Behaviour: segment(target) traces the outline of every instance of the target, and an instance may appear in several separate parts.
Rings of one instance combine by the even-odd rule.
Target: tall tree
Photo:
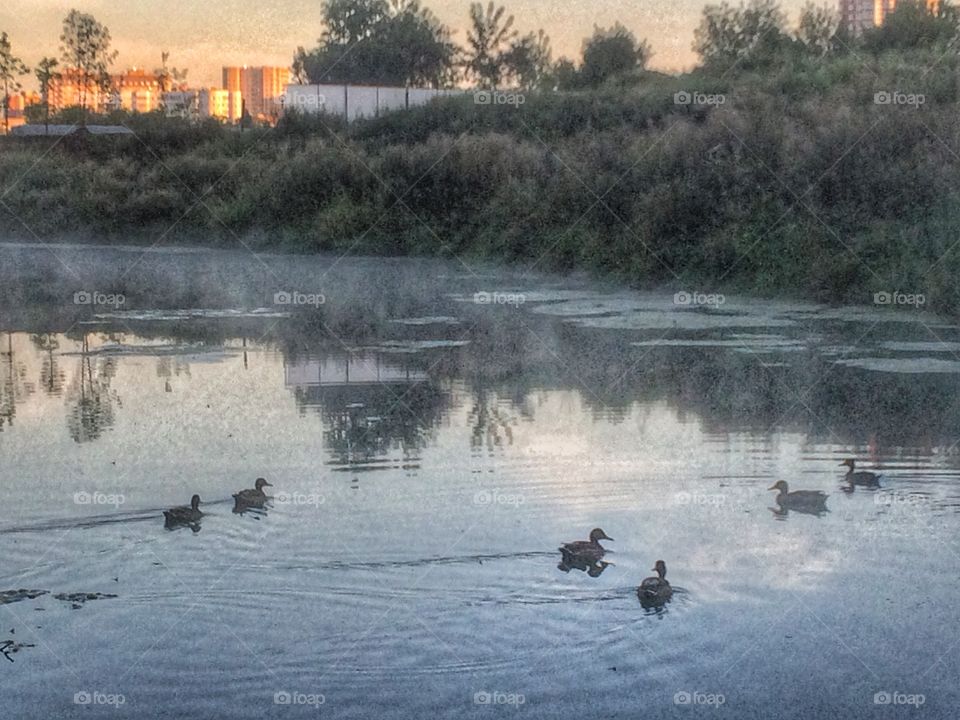
[[[164,96],[165,94],[175,89],[183,90],[185,86],[188,70],[174,67],[170,67],[168,63],[170,55],[169,51],[161,51],[161,66],[153,71],[159,90],[160,96],[158,106],[163,110],[168,110]],[[187,109],[181,105],[175,109],[182,113]]]
[[[882,25],[864,32],[863,43],[868,50],[877,53],[891,49],[904,49],[928,46],[938,46],[947,47],[959,36],[960,20],[957,8],[945,2],[932,5],[922,0],[900,0],[896,5],[894,11],[887,15]]]
[[[9,109],[11,93],[18,93],[23,88],[18,77],[28,73],[29,69],[19,57],[13,55],[11,43],[6,32],[1,32],[0,37],[0,81],[3,91],[2,103],[4,127],[5,133],[9,131]]]
[[[797,29],[794,36],[801,49],[808,54],[821,57],[837,49],[837,35],[840,25],[838,13],[829,6],[825,5],[821,6],[809,2],[802,8]]]
[[[791,41],[785,30],[786,19],[776,0],[750,0],[734,7],[725,2],[718,5],[709,5],[704,8],[701,23],[695,31],[694,49],[700,56],[704,65],[727,70],[736,64],[762,67],[786,56],[786,49]]]
[[[639,42],[631,31],[617,22],[613,27],[606,29],[595,27],[593,36],[584,41],[583,56],[583,64],[580,71],[583,82],[590,86],[598,86],[611,77],[621,75],[645,66],[651,54],[650,47],[646,41]]]
[[[323,6],[325,29],[317,48],[308,52],[299,47],[294,57],[293,68],[295,77],[315,83],[356,83],[398,85],[431,85],[437,87],[452,83],[455,64],[456,48],[450,40],[450,31],[415,0],[326,0]]]
[[[474,79],[482,88],[497,88],[509,71],[506,61],[511,50],[514,46],[518,33],[513,27],[514,19],[512,15],[504,17],[506,11],[503,6],[497,7],[491,0],[485,10],[481,3],[475,2],[470,5],[471,27],[466,35],[468,45],[465,66],[468,75]]]
[[[43,57],[38,63],[34,71],[39,85],[41,100],[44,116],[45,129],[49,127],[50,101],[50,90],[52,83],[60,77],[60,73],[55,71],[59,64],[55,58],[47,57]]]
[[[62,58],[69,71],[75,71],[79,85],[81,116],[81,122],[85,123],[89,90],[96,89],[106,92],[110,87],[109,67],[116,57],[118,52],[110,50],[111,38],[109,30],[92,16],[73,9],[64,19],[62,33],[60,37]]]
[[[514,83],[522,88],[531,88],[538,87],[545,83],[552,69],[552,52],[549,38],[542,29],[536,34],[530,33],[514,41],[504,55],[504,62],[507,78]]]

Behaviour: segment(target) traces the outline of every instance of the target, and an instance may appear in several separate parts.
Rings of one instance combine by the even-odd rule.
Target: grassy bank
[[[827,59],[800,59],[780,69],[720,77],[701,72],[674,78],[651,73],[628,85],[584,92],[528,94],[523,105],[477,106],[469,96],[348,126],[331,120],[294,119],[276,128],[240,132],[211,125],[193,127],[147,115],[126,120],[137,137],[64,141],[6,138],[0,144],[0,229],[11,235],[46,238],[77,234],[124,242],[134,233],[167,242],[201,238],[208,244],[256,246],[303,252],[326,250],[379,254],[457,255],[533,263],[544,269],[585,268],[642,285],[668,283],[705,291],[720,287],[767,294],[791,294],[828,301],[870,303],[875,292],[896,290],[926,295],[928,308],[952,312],[960,305],[956,280],[960,250],[960,137],[957,56],[915,51]],[[674,102],[676,92],[723,95],[723,104],[685,105]],[[924,96],[922,104],[877,104],[878,91]]]

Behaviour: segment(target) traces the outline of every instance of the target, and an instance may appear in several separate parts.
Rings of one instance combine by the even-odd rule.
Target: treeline
[[[763,0],[738,7],[708,7],[696,38],[704,63],[693,72],[675,77],[638,69],[612,76],[595,87],[567,91],[529,90],[522,105],[477,105],[472,96],[446,98],[429,106],[346,125],[332,118],[289,115],[277,128],[238,133],[212,123],[196,126],[152,115],[123,117],[137,137],[13,140],[0,144],[0,225],[9,236],[46,239],[76,233],[101,241],[200,242],[230,247],[381,254],[429,254],[514,261],[544,269],[585,268],[641,285],[670,284],[690,290],[733,289],[771,295],[788,293],[826,301],[871,303],[876,292],[923,293],[929,309],[957,310],[960,144],[957,53],[949,51],[950,7],[931,14],[902,2],[887,25],[852,41],[831,23],[789,29],[775,4]]]

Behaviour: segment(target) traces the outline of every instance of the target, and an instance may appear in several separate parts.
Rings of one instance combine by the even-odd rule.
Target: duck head
[[[844,466],[848,467],[850,471],[853,471],[855,467],[855,459],[848,459],[839,464],[840,466]]]
[[[657,560],[653,569],[651,570],[655,571],[661,580],[665,579],[666,571],[666,563],[662,560]]]
[[[783,493],[788,493],[788,485],[786,481],[780,480],[767,489],[771,491],[776,490]]]
[[[197,511],[201,502],[200,495],[196,494],[191,497],[191,506],[192,510]]]
[[[591,531],[590,536],[590,541],[595,543],[600,540],[604,540],[613,541],[613,539],[606,535],[604,531],[600,528],[596,528]]]
[[[256,490],[261,491],[264,486],[272,486],[272,484],[266,481],[264,478],[261,477],[256,479],[255,486]]]

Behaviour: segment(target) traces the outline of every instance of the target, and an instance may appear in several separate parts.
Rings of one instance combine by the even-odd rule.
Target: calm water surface
[[[271,257],[239,253],[7,246],[0,249],[0,618],[0,693],[5,717],[457,718],[820,717],[957,717],[960,511],[960,330],[935,317],[888,307],[848,309],[727,297],[722,305],[676,304],[673,294],[635,293],[585,282],[430,261]],[[614,539],[603,573],[562,572],[557,547],[600,526]],[[776,481],[829,494],[826,514],[781,513],[767,488]],[[658,558],[666,560],[676,595],[660,609],[642,609],[634,590]],[[235,513],[231,495],[260,476],[273,482],[273,499],[263,511]],[[161,510],[187,502],[199,492],[206,514],[198,528],[165,529]],[[845,488],[839,463],[848,456],[883,474],[880,489]],[[76,292],[98,293],[91,304],[75,304]],[[277,304],[277,292],[311,304]],[[96,304],[121,292],[123,305]]]

